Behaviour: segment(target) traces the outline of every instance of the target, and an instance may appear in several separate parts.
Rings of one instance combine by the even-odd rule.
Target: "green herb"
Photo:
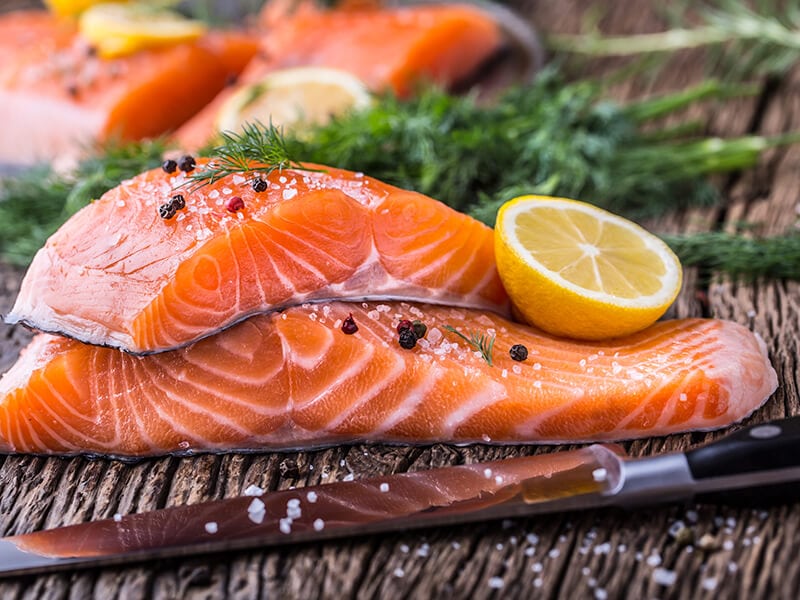
[[[546,70],[530,85],[510,90],[491,106],[478,105],[472,97],[453,97],[439,90],[426,90],[410,102],[384,96],[370,109],[352,114],[315,130],[312,135],[286,139],[289,152],[306,160],[361,171],[392,184],[422,192],[492,225],[499,205],[519,194],[540,194],[580,198],[634,219],[650,217],[692,205],[708,205],[718,200],[718,194],[705,175],[752,167],[765,146],[794,142],[798,137],[713,139],[683,138],[681,130],[650,128],[652,120],[681,109],[698,100],[732,95],[732,88],[712,81],[665,97],[634,102],[624,105],[601,99],[602,85],[589,81],[565,82],[554,70]],[[752,93],[752,87],[743,87],[740,93]]]
[[[110,144],[97,149],[96,153],[79,164],[74,174],[69,176],[57,173],[51,167],[41,166],[32,169],[15,178],[0,179],[0,257],[13,264],[27,265],[35,253],[52,233],[72,214],[124,180],[160,164],[166,147],[162,140],[122,145]]]
[[[492,354],[495,341],[495,335],[490,336],[476,332],[470,332],[469,337],[458,331],[453,327],[445,324],[444,329],[453,333],[460,337],[476,350],[480,352],[483,358],[489,366],[493,366],[492,361]]]
[[[661,236],[673,248],[684,266],[700,266],[709,270],[748,278],[767,277],[800,280],[800,233],[764,238],[755,238],[718,232],[711,232],[680,236]]]
[[[698,5],[700,24],[690,28],[681,26],[661,32],[620,36],[602,36],[592,32],[575,35],[548,35],[546,41],[551,50],[595,56],[627,56],[650,53],[662,53],[701,47],[716,46],[721,63],[732,77],[755,75],[775,75],[785,73],[800,57],[800,12],[793,2],[780,3],[767,0],[756,3],[758,12],[739,0],[717,0]]]
[[[256,173],[263,175],[289,168],[311,170],[304,167],[297,161],[292,159],[281,131],[270,123],[267,127],[258,122],[245,124],[240,133],[227,131],[220,134],[220,143],[206,153],[213,159],[206,166],[193,172],[184,185],[188,186],[190,192],[210,184],[235,173]]]

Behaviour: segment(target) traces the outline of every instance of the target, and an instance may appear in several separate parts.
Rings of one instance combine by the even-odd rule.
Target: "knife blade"
[[[611,506],[626,508],[681,501],[763,504],[776,501],[794,502],[800,498],[800,416],[750,427],[694,450],[634,459],[626,457],[618,445],[595,444],[580,449],[457,466],[250,495],[123,516],[8,537],[0,539],[0,577],[143,561],[161,558],[228,551],[420,528]]]

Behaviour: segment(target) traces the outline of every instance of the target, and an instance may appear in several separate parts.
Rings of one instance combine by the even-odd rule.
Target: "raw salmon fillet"
[[[504,42],[501,28],[488,13],[467,5],[452,4],[382,7],[369,4],[335,9],[320,8],[315,2],[276,2],[266,4],[261,20],[261,50],[242,75],[241,82],[247,84],[259,81],[270,71],[299,66],[321,66],[342,69],[354,74],[374,91],[390,90],[400,96],[409,96],[417,85],[427,82],[449,88],[463,81],[500,50]],[[215,133],[215,124],[218,112],[233,90],[224,91],[176,133],[176,140],[187,149],[201,148]]]
[[[777,379],[760,338],[738,324],[720,320],[687,319],[660,322],[638,334],[608,342],[581,343],[554,338],[493,314],[441,306],[398,303],[332,303],[302,306],[252,318],[224,332],[177,351],[141,357],[43,334],[34,339],[15,366],[0,381],[0,451],[35,453],[89,453],[120,456],[158,455],[163,453],[305,448],[359,441],[399,443],[550,443],[627,439],[723,427],[748,416],[776,390]],[[401,318],[422,320],[429,327],[426,336],[412,350],[400,347],[396,327]],[[462,332],[496,336],[491,365],[461,338],[444,328],[448,325]],[[524,344],[530,352],[524,363],[511,360],[509,350],[513,344]],[[340,326],[351,313],[359,331],[346,335]]]
[[[134,353],[149,353],[180,347],[229,326],[253,314],[306,302],[340,298],[416,300],[509,313],[509,302],[495,266],[492,230],[479,222],[421,194],[399,189],[358,173],[312,165],[313,170],[275,170],[266,179],[268,190],[255,193],[250,179],[234,174],[191,193],[180,186],[186,182],[185,174],[170,175],[159,169],[149,171],[110,191],[67,221],[35,256],[7,323],[22,322],[43,331],[61,333],[88,343],[118,347]],[[186,207],[170,220],[160,219],[157,208],[178,191],[184,194]],[[237,212],[227,211],[227,202],[238,195],[245,207]]]
[[[76,154],[89,143],[109,140],[134,140],[161,135],[175,129],[200,110],[242,70],[257,50],[257,42],[250,36],[238,33],[211,33],[192,43],[183,43],[164,49],[145,51],[115,59],[106,59],[96,56],[71,23],[59,20],[44,12],[14,13],[0,17],[0,56],[0,114],[14,116],[4,120],[0,133],[0,161],[23,164]]]

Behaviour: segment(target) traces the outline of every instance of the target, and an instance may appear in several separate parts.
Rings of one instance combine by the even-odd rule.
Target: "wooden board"
[[[609,510],[525,519],[292,547],[0,581],[0,598],[223,598],[284,597],[477,598],[489,597],[608,598],[800,598],[800,566],[795,549],[800,539],[800,507],[741,509],[692,505],[663,507],[628,514]],[[435,445],[421,448],[356,446],[309,452],[152,459],[130,464],[107,460],[41,458],[25,456],[0,456],[0,536],[104,517],[238,495],[251,483],[272,490],[339,480],[352,473],[355,478],[562,449],[558,448]],[[780,389],[749,423],[800,413],[797,368],[800,324],[797,283],[761,281],[752,284],[702,280],[691,270],[671,316],[718,316],[748,325],[765,339],[780,379]],[[723,207],[671,216],[649,225],[658,231],[683,231],[732,226],[743,219],[761,222],[765,231],[777,234],[796,224],[800,168],[800,147],[771,152],[753,173],[720,180],[726,203]],[[793,72],[776,86],[765,86],[760,97],[694,109],[692,116],[706,120],[708,132],[723,134],[800,130],[800,73]],[[704,75],[699,52],[677,55],[655,79],[613,89],[620,98],[682,87]],[[530,2],[521,7],[543,31],[575,32],[593,2]],[[614,34],[656,30],[664,24],[641,3],[631,0],[609,5],[599,27]],[[633,455],[644,455],[684,448],[722,435],[718,433],[671,436],[625,444]],[[29,336],[27,331],[2,325],[0,329],[0,373],[12,363]],[[0,264],[0,313],[8,309],[19,284],[21,272]]]

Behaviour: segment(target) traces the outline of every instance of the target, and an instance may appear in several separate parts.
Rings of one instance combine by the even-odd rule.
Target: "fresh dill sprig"
[[[449,325],[444,325],[443,328],[460,337],[476,350],[480,352],[483,358],[489,366],[493,366],[492,359],[493,348],[495,343],[496,336],[491,336],[477,332],[469,332],[469,337],[458,331],[453,327]]]
[[[655,53],[662,53],[701,47],[715,47],[720,64],[730,77],[740,78],[753,75],[778,75],[784,73],[800,59],[800,12],[794,2],[781,2],[765,0],[756,3],[757,10],[741,0],[714,0],[699,4],[697,12],[701,23],[692,27],[679,26],[660,32],[619,36],[602,36],[593,31],[576,35],[554,34],[546,36],[546,45],[552,50],[594,56],[628,56]]]
[[[371,108],[350,114],[299,138],[287,134],[286,144],[293,154],[310,161],[360,171],[403,188],[415,189],[493,226],[498,206],[519,194],[537,194],[579,198],[634,219],[648,218],[695,205],[708,205],[718,200],[718,194],[705,175],[753,167],[758,158],[760,146],[794,140],[761,138],[708,139],[680,136],[681,131],[646,128],[653,120],[679,110],[699,100],[730,97],[737,89],[711,81],[670,95],[622,104],[603,99],[601,83],[589,81],[565,81],[555,69],[547,69],[528,85],[512,88],[489,106],[478,104],[474,98],[453,96],[436,89],[425,90],[408,102],[388,96],[379,99]],[[739,93],[752,94],[751,86],[741,87]]]
[[[794,233],[778,236],[761,238],[721,232],[708,232],[688,235],[661,236],[675,252],[684,266],[698,266],[713,272],[721,272],[751,280],[759,277],[800,280],[800,233]]]
[[[215,182],[230,175],[238,173],[255,173],[266,176],[273,172],[291,168],[295,169],[310,170],[292,158],[281,129],[271,123],[267,126],[257,121],[252,123],[245,123],[240,132],[225,131],[220,134],[220,142],[206,154],[212,159],[204,168],[195,170],[184,185],[188,187],[190,192]]]

